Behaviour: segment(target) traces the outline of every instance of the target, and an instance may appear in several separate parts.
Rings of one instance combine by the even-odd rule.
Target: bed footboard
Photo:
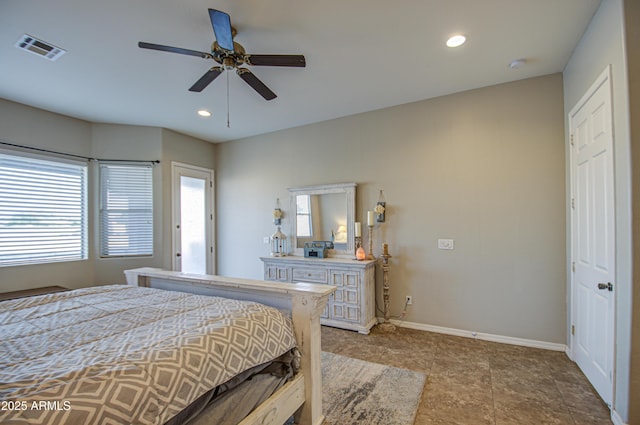
[[[295,414],[296,422],[302,425],[319,425],[325,420],[322,411],[321,351],[320,328],[320,318],[330,294],[336,290],[334,286],[318,284],[273,282],[208,275],[192,274],[169,271],[153,268],[141,268],[124,271],[129,285],[150,287],[237,299],[254,301],[291,312],[295,335],[301,355],[301,374],[262,405],[254,412],[256,421],[250,417],[246,423],[277,424],[280,417],[297,408],[295,400],[288,400],[304,385],[304,402]]]

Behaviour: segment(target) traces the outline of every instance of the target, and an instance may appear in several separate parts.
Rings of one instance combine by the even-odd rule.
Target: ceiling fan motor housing
[[[245,63],[245,50],[243,46],[236,42],[234,42],[234,51],[229,51],[220,47],[216,41],[214,41],[211,47],[211,52],[215,61],[221,64],[227,70],[231,70]]]

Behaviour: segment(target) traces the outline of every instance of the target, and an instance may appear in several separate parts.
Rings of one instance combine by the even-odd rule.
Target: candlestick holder
[[[369,238],[369,248],[367,256],[367,260],[375,260],[375,256],[373,254],[373,228],[374,228],[373,224],[369,224],[368,226],[369,232],[368,236]]]
[[[389,260],[392,256],[388,253],[388,244],[383,244],[383,253],[381,256],[382,260],[383,276],[383,282],[384,322],[379,325],[381,330],[386,331],[395,331],[397,327],[390,322],[390,287],[388,274],[389,270]]]

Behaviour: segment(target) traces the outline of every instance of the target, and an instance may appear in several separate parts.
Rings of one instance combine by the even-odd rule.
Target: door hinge
[[[210,252],[213,253],[213,247],[210,247]]]
[[[575,198],[571,198],[571,209],[575,209]]]
[[[575,273],[575,261],[572,261],[572,267],[571,265],[572,271],[573,272]]]
[[[571,328],[571,334],[574,335],[575,335],[575,325],[572,325]]]
[[[570,134],[570,145],[573,146],[574,146],[574,135],[572,134]]]

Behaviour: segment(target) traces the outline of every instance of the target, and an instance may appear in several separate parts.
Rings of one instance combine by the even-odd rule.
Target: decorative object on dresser
[[[328,258],[328,249],[333,249],[334,245],[332,241],[315,241],[311,242],[306,242],[304,248],[304,258]]]
[[[354,222],[355,246],[355,258],[358,260],[365,260],[366,254],[362,246],[362,227],[361,222]]]
[[[274,257],[279,257],[286,256],[288,251],[287,250],[287,238],[285,234],[281,230],[281,226],[277,226],[276,232],[270,237],[271,243],[271,255]]]
[[[375,280],[376,262],[368,260],[360,261],[355,261],[351,258],[306,258],[298,256],[287,257],[261,257],[264,264],[264,280],[271,281],[317,283],[332,285],[336,287],[335,293],[330,296],[326,306],[320,318],[321,324],[345,329],[354,330],[367,335],[377,321],[375,314]]]
[[[385,221],[386,203],[382,189],[380,189],[379,196],[377,203],[374,209],[374,210],[376,214],[376,221],[379,223],[384,223]]]
[[[389,253],[388,248],[388,244],[384,243],[383,246],[383,253],[381,256],[382,261],[383,277],[383,308],[384,320],[379,326],[381,330],[388,331],[395,331],[396,327],[390,321],[390,289],[388,273],[389,271],[389,259],[392,257]]]

